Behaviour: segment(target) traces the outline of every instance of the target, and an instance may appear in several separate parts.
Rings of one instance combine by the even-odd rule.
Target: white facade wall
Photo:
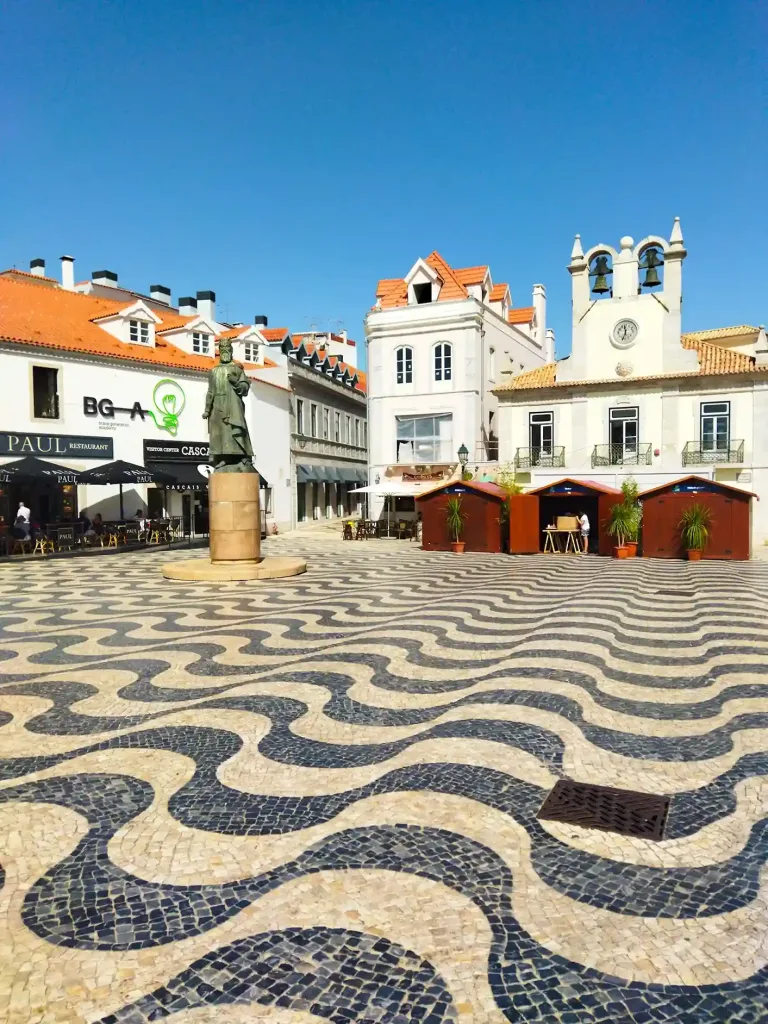
[[[366,323],[368,361],[369,481],[373,487],[378,476],[381,482],[397,476],[397,416],[451,415],[450,443],[446,443],[439,462],[446,465],[458,465],[457,451],[462,444],[468,447],[470,464],[485,461],[490,412],[495,414],[498,402],[490,391],[504,379],[500,373],[511,357],[529,369],[543,362],[543,352],[537,343],[512,327],[475,298],[370,311]],[[446,342],[451,345],[452,369],[451,380],[435,380],[435,345]],[[397,384],[397,349],[406,346],[413,350],[413,382]],[[379,517],[385,498],[373,494],[370,503],[372,516]]]
[[[113,438],[113,458],[144,465],[143,440],[175,439],[194,443],[207,441],[207,426],[202,417],[207,386],[207,375],[171,368],[116,363],[43,349],[7,345],[0,348],[1,373],[0,378],[0,432],[87,436]],[[256,456],[254,462],[272,487],[273,515],[280,529],[291,528],[289,391],[256,380],[246,401],[248,422]],[[83,398],[109,399],[115,407],[131,408],[136,402],[160,416],[153,403],[153,390],[161,380],[170,378],[182,387],[186,402],[179,419],[176,437],[157,426],[150,416],[131,418],[127,412],[115,412],[114,418],[86,415]],[[32,365],[58,369],[59,418],[34,418]],[[118,517],[118,486],[87,486],[78,487],[79,507],[93,514],[98,511],[106,518]],[[0,458],[0,464],[31,453],[77,470],[87,470],[112,459],[76,459],[26,450]],[[146,507],[147,486],[123,487],[125,513],[130,516],[139,507]],[[181,513],[181,493],[169,492],[169,515]]]

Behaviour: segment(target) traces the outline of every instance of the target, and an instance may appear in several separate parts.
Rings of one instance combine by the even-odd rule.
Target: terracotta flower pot
[[[689,549],[687,553],[688,560],[692,561],[696,561],[701,560],[702,556],[702,549]]]
[[[465,547],[465,542],[457,541],[459,542],[451,542],[451,550],[455,553],[464,553]]]
[[[637,553],[638,545],[638,541],[627,541],[626,546],[628,553],[626,557],[636,557]]]
[[[613,548],[614,557],[620,559],[625,559],[629,557],[629,549],[625,546],[617,546]]]

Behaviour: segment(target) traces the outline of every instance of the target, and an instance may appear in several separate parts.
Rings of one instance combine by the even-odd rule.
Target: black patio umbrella
[[[82,474],[72,469],[31,456],[20,459],[0,466],[0,479],[4,482],[31,484],[42,482],[54,482],[60,484],[75,484],[80,482]]]
[[[119,484],[120,510],[120,518],[124,519],[123,502],[123,485],[155,483],[164,484],[170,484],[175,482],[175,478],[167,473],[130,463],[123,460],[117,460],[83,472],[79,476],[78,482],[82,484],[104,485],[111,484]]]

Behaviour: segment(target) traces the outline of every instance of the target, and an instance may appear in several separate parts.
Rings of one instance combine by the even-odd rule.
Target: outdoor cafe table
[[[555,553],[581,553],[581,548],[579,542],[580,529],[559,529],[552,527],[548,527],[544,529],[545,539],[544,552]]]

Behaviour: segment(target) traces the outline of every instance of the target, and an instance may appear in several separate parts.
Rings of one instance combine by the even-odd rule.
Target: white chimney
[[[30,273],[35,276],[41,277],[45,277],[45,260],[41,258],[37,258],[30,261]]]
[[[179,297],[179,313],[183,316],[197,316],[198,314],[197,302],[195,298],[191,297]]]
[[[766,335],[765,327],[761,325],[759,331],[755,346],[755,362],[756,366],[763,367],[768,366],[768,339]]]
[[[152,284],[150,287],[150,296],[152,300],[164,304],[171,305],[171,290],[165,286],[160,284]]]
[[[553,329],[546,329],[545,353],[545,362],[550,363],[555,361],[555,333]]]
[[[118,288],[118,276],[115,272],[108,270],[100,270],[92,272],[92,284],[107,287],[114,288]]]
[[[533,304],[535,312],[536,322],[535,340],[541,347],[544,351],[546,344],[546,292],[545,287],[541,284],[535,284],[533,287]]]
[[[216,299],[215,292],[207,290],[207,291],[197,291],[197,307],[199,315],[203,317],[208,323],[216,323],[215,310],[215,303]]]
[[[60,257],[61,267],[62,288],[66,290],[74,291],[74,257],[65,255]]]

